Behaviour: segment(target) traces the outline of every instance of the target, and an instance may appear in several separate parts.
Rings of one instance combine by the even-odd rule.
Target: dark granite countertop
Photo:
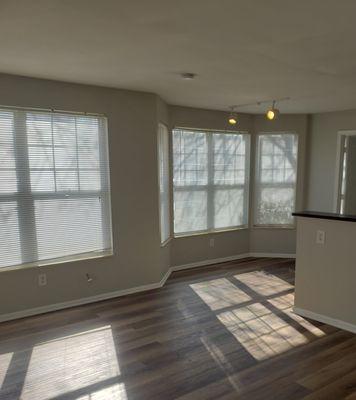
[[[356,215],[352,215],[333,213],[326,212],[310,211],[299,211],[301,212],[296,212],[292,213],[293,216],[311,218],[323,219],[336,220],[343,221],[356,222]]]

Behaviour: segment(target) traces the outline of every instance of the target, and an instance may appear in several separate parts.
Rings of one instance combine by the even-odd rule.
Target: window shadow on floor
[[[252,376],[261,380],[261,367],[280,357],[291,355],[297,349],[326,335],[325,327],[302,318],[292,313],[293,297],[293,277],[289,265],[283,266],[228,273],[209,279],[205,275],[200,281],[198,275],[190,282],[169,285],[162,290],[157,290],[71,310],[63,311],[23,322],[29,325],[13,337],[9,337],[0,344],[0,399],[73,400],[90,400],[109,399],[122,400],[145,399],[174,399],[191,393],[193,399],[208,393],[217,397],[234,392],[243,393]],[[81,321],[76,323],[76,316],[88,309],[93,310]],[[41,331],[42,322],[46,320],[45,329]],[[278,376],[283,370],[271,371]],[[11,324],[20,326],[21,321]]]

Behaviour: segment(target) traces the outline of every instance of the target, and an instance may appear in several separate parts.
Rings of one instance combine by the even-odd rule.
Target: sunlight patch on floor
[[[100,329],[96,329],[87,331],[74,335],[39,344],[34,346],[25,379],[21,399],[24,400],[44,400],[75,391],[101,382],[120,375],[120,371],[111,329],[111,326],[105,326]]]
[[[228,307],[240,304],[245,302],[251,300],[251,297],[242,290],[238,288],[231,282],[228,279],[223,278],[219,279],[212,280],[191,284],[190,286],[209,307],[213,310],[217,310]]]
[[[90,394],[79,397],[74,400],[128,400],[128,398],[126,392],[124,383],[119,383],[108,387],[101,390],[96,391]]]
[[[13,353],[5,353],[0,355],[0,390],[1,388],[3,383],[9,366],[13,356]]]
[[[267,273],[263,271],[256,271],[235,275],[234,278],[247,286],[259,295],[263,296],[267,296],[280,293],[289,290],[294,289],[293,285],[278,277],[274,275]]]
[[[255,304],[239,309],[220,313],[217,316],[220,321],[236,338],[241,345],[257,360],[263,360],[282,353],[302,344],[308,343],[308,338],[260,303]]]
[[[267,301],[277,309],[282,311],[290,318],[295,321],[301,326],[310,332],[314,335],[320,337],[325,336],[326,333],[320,329],[312,323],[302,317],[298,315],[293,312],[294,298],[294,294],[287,294],[271,299]]]

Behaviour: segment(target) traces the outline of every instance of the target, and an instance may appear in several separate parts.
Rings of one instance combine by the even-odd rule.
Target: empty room
[[[0,0],[0,400],[356,400],[356,45],[355,0],[303,0],[179,0]]]

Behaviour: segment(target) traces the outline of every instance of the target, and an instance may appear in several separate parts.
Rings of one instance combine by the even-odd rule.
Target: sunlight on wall
[[[66,394],[80,390],[80,395],[86,392],[84,388],[88,387],[87,396],[78,397],[84,399],[111,398],[102,394],[104,390],[116,392],[118,399],[127,399],[124,395],[125,390],[123,384],[115,385],[105,388],[105,381],[121,375],[110,325],[97,329],[83,332],[36,345],[33,349],[21,396],[21,400],[43,400]],[[93,384],[95,389],[89,390]],[[101,382],[104,388],[100,387]]]
[[[249,296],[243,291],[239,289],[232,283],[228,279],[223,278],[192,284],[190,286],[200,297],[212,310],[217,310],[231,306],[237,305],[245,302],[251,300],[251,297]]]
[[[1,388],[3,383],[9,366],[13,355],[13,353],[5,353],[0,355],[0,390]]]

